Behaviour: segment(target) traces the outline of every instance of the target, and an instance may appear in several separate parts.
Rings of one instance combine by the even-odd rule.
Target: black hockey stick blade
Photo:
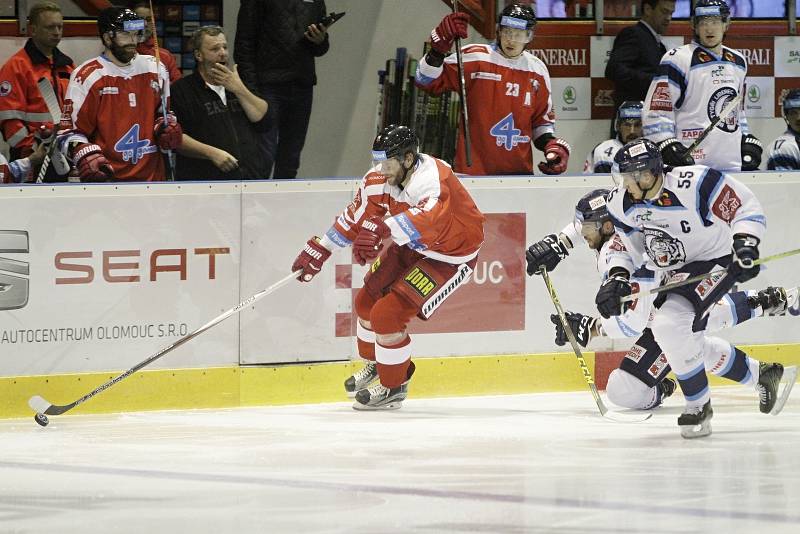
[[[541,274],[566,334],[581,368],[583,376],[587,383],[593,396],[601,415],[605,418],[617,422],[632,423],[644,421],[652,417],[652,412],[614,412],[609,410],[600,396],[593,378],[567,320],[559,299],[546,269],[542,267]]]

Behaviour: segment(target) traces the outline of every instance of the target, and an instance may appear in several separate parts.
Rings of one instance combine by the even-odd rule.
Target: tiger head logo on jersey
[[[686,261],[686,256],[683,243],[662,230],[651,228],[644,228],[643,232],[645,236],[645,247],[648,255],[655,265],[659,267],[668,267]]]

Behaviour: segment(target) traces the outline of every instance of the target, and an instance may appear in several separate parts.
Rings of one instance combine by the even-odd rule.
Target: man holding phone
[[[326,25],[321,22],[327,14],[324,0],[242,0],[238,17],[234,56],[241,78],[249,88],[267,101],[269,105],[266,130],[260,142],[268,173],[264,178],[295,178],[300,164],[300,155],[304,145],[312,107],[313,89],[316,84],[315,59],[328,52],[329,39]]]

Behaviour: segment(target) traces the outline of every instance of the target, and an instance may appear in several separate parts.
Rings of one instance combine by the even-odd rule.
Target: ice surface
[[[625,533],[800,533],[800,401],[795,394],[779,417],[759,414],[756,394],[749,388],[715,388],[712,394],[715,411],[712,437],[689,441],[681,438],[676,423],[683,401],[672,397],[647,423],[618,424],[601,418],[589,393],[574,393],[416,400],[412,398],[397,412],[354,412],[347,403],[242,409],[52,417],[49,428],[36,426],[34,418],[0,421],[0,532],[134,532],[139,533],[304,532]]]

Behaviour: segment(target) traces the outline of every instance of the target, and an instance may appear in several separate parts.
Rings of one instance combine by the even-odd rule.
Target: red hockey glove
[[[181,147],[183,131],[174,114],[168,112],[166,125],[163,116],[156,120],[154,131],[156,142],[160,149],[165,150],[175,150]]]
[[[324,263],[331,255],[331,251],[320,244],[318,237],[315,236],[308,240],[303,249],[297,257],[291,267],[292,272],[302,271],[296,280],[303,282],[308,282],[312,280],[315,275],[319,273]]]
[[[450,50],[454,41],[457,37],[464,38],[468,36],[467,30],[469,23],[469,15],[461,12],[447,14],[435,29],[431,33],[431,44],[433,49],[442,54],[447,54]]]
[[[362,222],[361,228],[353,243],[352,247],[353,255],[357,263],[362,266],[378,257],[383,247],[382,240],[391,236],[391,230],[381,218],[374,216],[369,219]]]
[[[87,143],[82,143],[75,146],[73,153],[73,161],[78,170],[81,182],[109,181],[114,177],[114,169],[104,155],[99,145]]]
[[[554,138],[547,142],[543,151],[545,156],[546,161],[538,164],[539,171],[549,175],[555,175],[564,173],[567,167],[569,157],[571,148],[567,142],[559,138]]]

